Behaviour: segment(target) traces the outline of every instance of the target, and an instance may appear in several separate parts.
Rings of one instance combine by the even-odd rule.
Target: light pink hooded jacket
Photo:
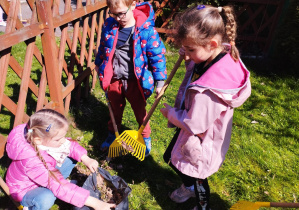
[[[14,200],[20,202],[28,191],[41,186],[50,189],[57,198],[78,207],[82,207],[90,193],[89,191],[75,185],[64,179],[60,173],[55,173],[56,177],[59,179],[60,183],[51,177],[49,179],[49,173],[39,158],[31,145],[27,141],[24,136],[24,129],[26,125],[25,123],[14,128],[10,133],[7,139],[6,151],[9,157],[12,161],[7,171],[6,180],[10,193]],[[70,157],[80,162],[82,156],[88,152],[76,142],[71,140]],[[50,171],[51,170],[55,170],[56,160],[53,158],[45,151],[40,150],[42,156],[45,160]]]
[[[169,109],[167,116],[170,123],[181,129],[180,133],[171,154],[171,161],[174,166],[183,173],[192,177],[204,179],[216,172],[222,164],[229,147],[231,135],[233,116],[233,109],[242,105],[251,94],[251,86],[249,78],[250,74],[242,62],[234,62],[230,55],[226,54],[225,56],[215,63],[197,80],[190,84],[193,69],[195,64],[192,61],[186,65],[187,72],[178,92],[174,108]],[[179,109],[184,100],[185,106],[185,110]]]

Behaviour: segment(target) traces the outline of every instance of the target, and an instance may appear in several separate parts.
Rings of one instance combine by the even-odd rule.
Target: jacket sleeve
[[[166,59],[165,57],[166,49],[158,33],[154,27],[151,27],[148,31],[148,38],[146,46],[147,56],[149,60],[149,70],[151,70],[155,81],[166,80],[167,76],[166,65]]]
[[[26,169],[26,174],[32,181],[41,186],[47,188],[53,192],[54,196],[66,202],[76,206],[81,207],[85,204],[85,202],[89,195],[89,191],[69,182],[60,174],[62,173],[54,172],[55,176],[59,181],[52,177],[49,172],[45,167],[38,157],[33,157],[26,160],[23,160],[23,164]],[[57,171],[52,165],[51,167],[49,163],[49,170],[53,171]]]
[[[69,157],[73,158],[74,159],[79,162],[81,162],[81,158],[82,156],[87,154],[87,150],[80,145],[77,141],[73,140],[69,141],[71,142],[70,153]]]
[[[189,97],[192,97],[191,102],[192,104],[190,109],[188,110],[185,109],[183,110],[175,108],[170,109],[167,116],[169,121],[176,126],[194,135],[203,133],[208,130],[208,129],[213,123],[220,116],[221,112],[226,110],[228,108],[221,99],[214,95],[211,91],[207,90],[201,93],[192,89]]]
[[[104,25],[103,25],[101,34],[101,38],[100,43],[96,57],[95,61],[95,65],[98,66],[100,66],[101,65],[103,61],[104,45],[104,39],[105,41],[104,32]]]

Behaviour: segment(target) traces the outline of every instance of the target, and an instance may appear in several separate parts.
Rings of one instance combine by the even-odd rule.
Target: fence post
[[[62,85],[59,73],[58,60],[57,47],[55,39],[52,11],[51,10],[51,0],[37,0],[36,3],[39,22],[43,23],[44,27],[44,32],[41,36],[42,45],[44,54],[45,66],[50,94],[51,100],[55,103],[53,108],[63,114],[64,114],[64,109],[62,91]]]

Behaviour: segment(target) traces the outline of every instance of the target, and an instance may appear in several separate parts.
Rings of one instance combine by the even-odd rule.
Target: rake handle
[[[110,116],[113,126],[116,138],[117,137],[119,136],[119,135],[117,126],[115,120],[111,105],[108,97],[108,93],[106,91],[105,93],[106,99],[110,115]]]
[[[165,82],[163,87],[162,88],[155,101],[151,108],[142,124],[143,129],[144,128],[148,122],[151,116],[155,110],[168,86],[170,82],[175,74],[181,63],[183,59],[183,56],[180,56],[174,66],[170,74]]]
[[[270,207],[281,207],[290,208],[299,207],[299,203],[286,203],[274,202],[270,202]]]
[[[4,191],[6,195],[10,197],[10,198],[14,204],[18,209],[22,209],[23,207],[10,196],[10,194],[9,189],[7,185],[4,181],[0,175],[0,185],[1,187]]]

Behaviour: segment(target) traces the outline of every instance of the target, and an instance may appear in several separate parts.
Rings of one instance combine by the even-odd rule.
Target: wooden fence
[[[271,46],[278,25],[278,21],[287,0],[226,0],[224,1],[235,6],[238,23],[238,35],[237,42],[238,46],[244,54],[253,55],[257,56],[260,55],[267,55],[269,52],[270,44]]]
[[[33,111],[48,108],[54,109],[62,113],[67,113],[69,110],[72,91],[78,100],[83,96],[87,94],[90,89],[90,75],[92,78],[92,82],[91,86],[94,86],[97,79],[93,59],[97,52],[100,40],[98,35],[101,34],[101,28],[106,12],[106,0],[86,0],[86,2],[79,0],[74,4],[74,0],[27,0],[26,4],[28,4],[32,13],[29,24],[24,25],[20,19],[19,14],[21,4],[20,0],[0,0],[0,4],[7,16],[7,25],[4,34],[0,36],[0,113],[5,120],[4,115],[11,116],[12,127],[28,121],[30,111],[25,101],[30,97],[34,97],[35,105],[29,108]],[[26,45],[26,52],[25,57],[21,59],[12,52],[12,48],[22,43]],[[6,81],[16,77],[20,78],[20,82],[14,83],[12,89],[13,95],[6,86]],[[0,133],[0,149],[7,139],[3,134],[6,128],[1,128]],[[34,74],[31,74],[33,60],[37,60],[40,67]],[[41,40],[42,49],[39,49],[36,42],[38,36]],[[32,78],[32,75],[38,75],[38,78]],[[84,86],[84,92],[81,92],[81,86]],[[16,92],[18,96],[13,96]],[[0,151],[0,156],[4,153]],[[58,32],[61,34],[57,37]]]

